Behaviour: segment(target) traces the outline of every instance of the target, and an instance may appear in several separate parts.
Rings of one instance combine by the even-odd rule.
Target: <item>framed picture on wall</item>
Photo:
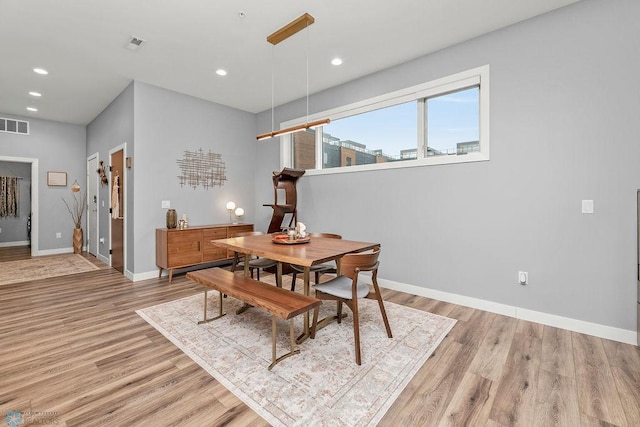
[[[66,172],[62,172],[48,171],[47,174],[47,185],[50,186],[67,186],[67,174]]]

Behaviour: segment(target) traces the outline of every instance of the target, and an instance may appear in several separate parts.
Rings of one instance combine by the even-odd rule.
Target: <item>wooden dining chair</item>
[[[251,277],[252,279],[254,276],[254,269],[256,272],[256,279],[260,281],[260,270],[263,269],[273,267],[277,265],[277,261],[265,258],[253,257],[249,262],[249,266]],[[238,252],[234,252],[234,256],[231,267],[231,271],[234,272],[240,269],[244,269],[244,255],[241,256]],[[231,237],[244,237],[264,234],[263,232],[257,231],[250,232],[240,232],[236,233]],[[280,283],[277,287],[281,287]]]
[[[392,339],[392,334],[377,281],[377,273],[379,264],[378,259],[381,247],[377,246],[372,252],[351,254],[344,255],[341,264],[341,274],[337,277],[324,283],[314,285],[316,299],[337,301],[337,322],[341,324],[343,303],[351,309],[353,315],[354,335],[355,341],[356,363],[361,366],[361,359],[358,306],[358,299],[364,298],[377,300],[388,337]],[[359,273],[364,271],[372,271],[373,291],[368,283],[358,281]],[[316,327],[318,323],[317,311],[313,317],[312,338],[314,338]]]
[[[315,276],[315,283],[318,284],[321,274],[326,273],[335,273],[337,270],[336,261],[331,261],[331,262],[310,266],[310,273],[313,273]],[[295,291],[296,279],[298,273],[303,274],[305,269],[301,266],[291,264],[292,274],[291,291]],[[341,235],[330,233],[308,233],[307,235],[312,238],[317,237],[338,239],[342,239]]]

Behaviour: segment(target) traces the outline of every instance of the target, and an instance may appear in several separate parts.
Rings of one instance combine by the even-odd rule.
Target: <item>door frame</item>
[[[91,246],[95,244],[95,251],[94,256],[98,257],[99,253],[99,232],[100,228],[99,223],[99,207],[100,203],[99,194],[99,176],[96,172],[97,168],[92,171],[89,166],[91,161],[95,158],[96,164],[99,164],[99,153],[97,152],[87,157],[87,194],[92,186],[93,185],[95,189],[96,203],[96,216],[95,220],[96,224],[96,231],[95,236],[90,235],[90,229],[89,222],[90,212],[89,207],[91,203],[88,196],[86,209],[87,217],[87,233],[88,239],[87,252],[91,254]],[[93,175],[93,181],[91,178]]]
[[[127,207],[127,194],[126,187],[128,184],[127,170],[126,165],[122,169],[121,173],[123,176],[123,180],[125,184],[121,189],[123,193],[123,205],[121,208],[124,213],[123,228],[123,257],[124,273],[128,278],[130,274],[128,271],[127,258],[127,246],[128,248],[127,233],[128,214]],[[127,153],[126,148],[127,143],[125,142],[109,150],[109,166],[111,172],[111,158],[113,154],[121,150],[123,153],[123,162],[126,162]],[[112,266],[112,256],[111,252],[112,244],[112,238],[111,215],[109,214],[108,226],[109,244],[109,266]],[[110,185],[107,192],[108,194],[108,206],[111,207],[111,197],[112,193],[111,188],[112,183],[110,178]]]
[[[5,156],[0,156],[0,161],[23,163],[31,163],[31,235],[30,239],[31,249],[31,256],[36,256],[40,255],[38,247],[39,237],[39,214],[39,206],[38,202],[39,196],[39,158],[33,158],[13,157]]]

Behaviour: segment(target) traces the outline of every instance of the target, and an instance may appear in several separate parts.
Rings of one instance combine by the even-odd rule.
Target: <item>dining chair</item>
[[[361,366],[361,358],[358,303],[358,299],[364,298],[377,300],[388,337],[392,339],[392,334],[377,281],[377,273],[379,264],[378,259],[381,247],[377,246],[372,252],[349,254],[343,256],[341,263],[341,274],[335,278],[321,284],[314,285],[316,299],[337,301],[337,322],[341,324],[342,316],[342,307],[344,303],[352,310],[355,343],[356,363]],[[369,284],[358,280],[359,272],[372,271],[372,278],[373,292]],[[317,311],[313,317],[312,338],[314,338],[316,327],[318,323]]]
[[[320,275],[324,273],[335,273],[337,270],[336,262],[334,261],[325,263],[311,266],[309,271],[315,275],[315,283],[318,284],[319,282]],[[305,269],[301,266],[295,265],[290,265],[292,270],[292,274],[291,291],[295,291],[296,279],[298,273],[303,274]],[[308,233],[307,235],[312,238],[317,237],[338,239],[342,239],[342,236],[337,234],[331,233]]]
[[[249,266],[251,277],[252,279],[254,276],[254,269],[256,272],[256,279],[260,281],[260,270],[263,269],[273,267],[277,265],[277,261],[265,258],[253,257],[249,262]],[[244,256],[240,256],[239,252],[234,252],[234,256],[230,271],[234,272],[238,270],[244,269]],[[244,237],[264,234],[263,232],[257,231],[250,232],[240,232],[236,233],[231,237]],[[281,284],[277,284],[278,287],[281,287]]]

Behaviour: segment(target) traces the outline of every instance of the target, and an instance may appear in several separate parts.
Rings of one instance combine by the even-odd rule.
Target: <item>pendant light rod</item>
[[[306,80],[306,117],[307,123],[294,126],[276,131],[273,130],[274,120],[274,74],[273,67],[274,59],[272,50],[272,131],[255,137],[258,140],[262,140],[290,134],[302,130],[310,129],[329,124],[331,119],[325,119],[312,122],[308,122],[309,108],[309,63],[308,52],[309,36],[307,30],[307,46],[306,67],[307,71]],[[313,24],[315,20],[310,14],[306,13],[278,30],[267,37],[267,41],[274,46]]]
[[[312,129],[321,126],[326,125],[330,123],[330,119],[323,119],[325,120],[320,120],[309,123],[294,126],[276,131],[263,134],[257,136],[257,140],[262,140],[285,135],[293,133],[301,130]]]
[[[267,37],[267,41],[272,44],[275,45],[285,40],[300,31],[304,29],[315,22],[315,19],[310,14],[306,13],[301,16],[278,30]]]

